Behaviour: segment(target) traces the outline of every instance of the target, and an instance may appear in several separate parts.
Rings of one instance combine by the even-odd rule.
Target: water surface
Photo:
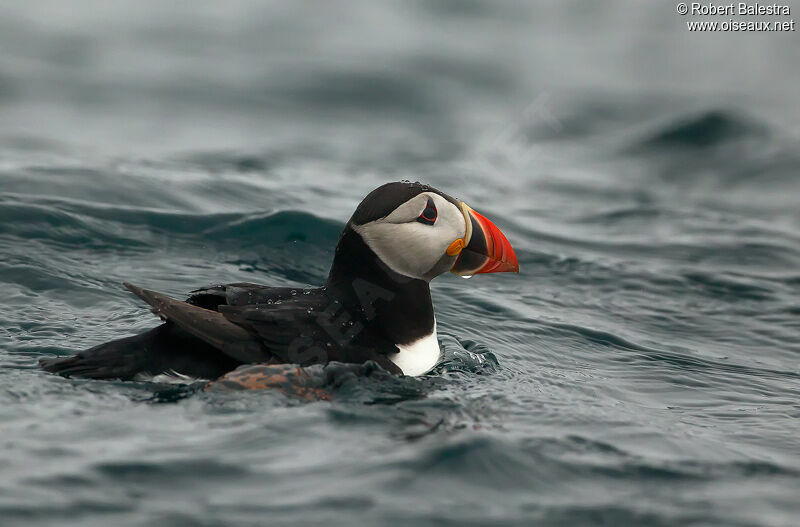
[[[0,398],[0,517],[3,525],[240,525],[281,524],[796,525],[800,514],[800,249],[798,105],[800,50],[796,34],[689,34],[672,6],[612,2],[584,7],[573,4],[392,3],[338,8],[244,1],[170,6],[157,2],[6,3],[0,10]],[[38,358],[67,354],[157,325],[147,308],[119,285],[124,280],[178,297],[209,283],[244,281],[303,287],[324,281],[339,231],[363,195],[383,182],[402,179],[422,180],[464,200],[503,229],[520,258],[520,276],[439,277],[432,287],[446,364],[426,379],[341,376],[331,402],[303,403],[277,393],[213,393],[151,384],[63,379],[37,370]]]

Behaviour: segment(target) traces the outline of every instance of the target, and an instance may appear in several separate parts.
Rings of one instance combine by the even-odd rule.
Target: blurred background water
[[[152,1],[3,2],[0,13],[0,525],[279,525],[283,524],[796,525],[800,519],[800,152],[800,48],[797,33],[690,33],[671,2],[382,2],[354,4],[236,1],[167,3]],[[300,286],[324,281],[339,231],[362,196],[382,182],[401,179],[425,181],[467,201],[503,228],[520,258],[521,275],[437,279],[433,291],[446,362],[437,374],[423,379],[343,378],[329,403],[298,403],[278,393],[209,393],[150,384],[67,380],[37,370],[38,358],[68,354],[157,324],[146,308],[118,285],[123,279],[177,296],[209,283],[241,281]]]

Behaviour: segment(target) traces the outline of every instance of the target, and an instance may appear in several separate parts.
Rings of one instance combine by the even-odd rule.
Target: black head
[[[366,262],[367,255],[342,255],[342,242],[356,234],[371,255],[396,274],[413,279],[429,280],[449,270],[465,276],[483,272],[518,271],[517,261],[509,243],[495,225],[462,202],[430,186],[417,182],[393,182],[380,186],[368,194],[359,205],[349,221],[337,249],[337,258],[348,258],[350,268]]]
[[[365,243],[385,265],[398,274],[413,278],[428,280],[451,269],[459,253],[448,254],[448,247],[457,239],[464,239],[468,227],[459,201],[433,187],[417,182],[393,182],[381,186],[369,193],[361,202],[348,223],[348,228],[358,233]]]
[[[349,220],[349,224],[361,225],[378,220],[387,216],[404,203],[424,192],[436,194],[458,207],[460,202],[454,198],[428,185],[417,182],[400,181],[387,183],[371,191],[361,202]]]

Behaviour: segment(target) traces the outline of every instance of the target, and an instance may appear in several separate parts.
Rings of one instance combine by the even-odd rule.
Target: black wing
[[[314,291],[294,288],[274,287],[250,283],[234,283],[214,285],[192,291],[186,301],[191,304],[208,309],[215,310],[221,305],[238,305],[263,304],[285,299],[304,291]]]
[[[129,283],[122,283],[125,287],[138,296],[152,307],[154,313],[165,320],[167,320],[233,358],[244,363],[259,362],[265,362],[271,357],[251,332],[227,320],[221,313],[176,300],[164,294],[140,288]]]
[[[263,345],[258,335],[227,321],[217,310],[218,305],[230,303],[267,302],[291,295],[291,289],[267,287],[255,284],[238,283],[210,287],[194,291],[186,303],[126,283],[126,287],[150,304],[158,315],[168,320],[165,324],[141,334],[104,343],[70,357],[45,358],[39,362],[45,370],[63,375],[107,379],[133,379],[142,374],[178,373],[192,377],[214,379],[242,364],[273,361],[273,356]]]
[[[185,303],[156,292],[147,290],[125,283],[126,287],[153,307],[155,313],[231,357],[244,363],[273,362],[307,365],[334,361],[362,363],[372,359],[389,371],[402,373],[385,355],[399,351],[386,337],[370,330],[362,312],[358,309],[349,309],[327,295],[324,289],[277,288],[243,283],[214,286],[196,291]]]

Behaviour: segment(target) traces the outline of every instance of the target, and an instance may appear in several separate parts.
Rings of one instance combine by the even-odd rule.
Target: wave
[[[642,234],[632,237],[603,237],[573,232],[553,232],[533,227],[517,228],[524,233],[529,245],[538,247],[536,252],[524,249],[517,251],[521,263],[553,262],[560,266],[564,259],[560,254],[564,249],[579,250],[589,253],[579,256],[584,260],[591,260],[590,254],[599,254],[619,260],[639,259],[666,262],[682,262],[692,266],[723,265],[733,269],[762,266],[761,270],[779,267],[791,268],[800,262],[800,247],[784,237],[772,236],[765,233],[758,237],[753,236],[742,239],[723,239],[711,236],[695,236],[694,241],[684,236],[676,236],[672,239],[658,239]]]
[[[42,240],[79,247],[146,247],[154,234],[180,239],[191,238],[212,240],[217,242],[244,243],[249,246],[259,242],[268,245],[299,241],[327,247],[334,245],[343,226],[339,222],[319,217],[303,211],[289,210],[260,213],[193,214],[182,212],[170,212],[147,209],[89,204],[72,200],[58,200],[0,193],[0,236]]]
[[[799,189],[796,175],[800,162],[798,141],[791,131],[781,129],[769,122],[756,119],[737,110],[706,109],[658,123],[633,138],[628,135],[625,145],[618,154],[647,163],[643,177],[651,180],[653,189],[660,190],[673,188],[682,196],[703,197],[706,204],[739,213],[743,207],[761,212],[773,212],[776,207],[792,210],[794,203],[786,194],[795,194]],[[764,205],[771,207],[765,211]]]
[[[706,149],[744,140],[755,140],[762,141],[771,138],[772,134],[768,125],[757,121],[734,110],[711,109],[680,117],[664,125],[640,141],[634,148],[651,149]]]

